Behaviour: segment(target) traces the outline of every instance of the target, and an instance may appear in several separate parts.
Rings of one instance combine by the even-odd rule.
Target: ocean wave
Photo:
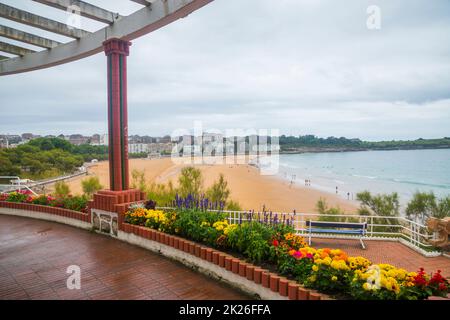
[[[431,187],[447,189],[450,189],[450,185],[442,184],[435,184],[417,181],[404,180],[400,179],[392,178],[394,179],[387,179],[390,181],[407,184],[424,186]]]
[[[361,178],[373,179],[377,179],[379,177],[375,176],[368,176],[355,174],[351,174],[351,176]]]

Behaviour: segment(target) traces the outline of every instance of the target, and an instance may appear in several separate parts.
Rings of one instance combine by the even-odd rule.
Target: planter
[[[314,290],[311,290],[309,296],[309,300],[321,300],[321,294]]]
[[[239,275],[242,277],[246,277],[246,271],[247,263],[241,262],[239,264]]]
[[[288,296],[288,280],[285,278],[280,278],[279,283],[278,291],[281,296]]]
[[[232,269],[232,262],[233,258],[229,256],[226,256],[225,259],[225,268],[227,271],[231,271]]]
[[[225,266],[225,261],[226,255],[220,252],[219,253],[219,258],[218,256],[219,263],[218,263],[220,267],[224,268]]]
[[[198,257],[202,256],[201,255],[201,246],[196,244],[195,245],[195,249],[194,247],[195,252],[195,256]]]
[[[200,258],[204,260],[206,260],[206,248],[202,247],[201,246],[200,253]]]
[[[213,251],[212,254],[212,262],[217,265],[219,265],[219,252],[217,251]]]
[[[213,250],[209,248],[207,248],[206,251],[206,259],[208,262],[212,262],[212,252]]]
[[[280,277],[275,274],[271,273],[270,276],[270,289],[274,292],[278,292],[279,287],[279,283]]]
[[[298,290],[300,286],[296,283],[293,281],[289,281],[288,284],[288,298],[291,300],[297,300],[298,298]]]
[[[263,287],[268,288],[269,288],[270,284],[269,281],[270,275],[268,271],[267,270],[263,270],[265,271],[262,271],[261,276],[261,283]]]
[[[232,259],[232,267],[231,271],[236,274],[240,273],[239,272],[239,264],[240,260],[238,259]]]
[[[197,246],[193,243],[189,243],[189,252],[191,255],[195,255],[195,246]]]
[[[259,268],[255,268],[254,271],[253,280],[256,284],[260,284],[262,283],[261,281],[261,277],[263,270]]]
[[[309,300],[309,294],[310,294],[309,290],[306,289],[302,287],[299,287],[298,290],[298,300]]]
[[[246,270],[246,276],[247,280],[252,281],[253,281],[254,277],[254,274],[255,266],[251,265],[247,265]]]

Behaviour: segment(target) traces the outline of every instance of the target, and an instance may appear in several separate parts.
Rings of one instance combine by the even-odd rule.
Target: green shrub
[[[341,208],[337,207],[333,207],[329,208],[327,203],[325,199],[321,198],[320,198],[316,205],[316,210],[322,215],[328,215],[326,216],[319,216],[319,221],[340,222],[355,222],[359,221],[355,218],[349,217],[340,217],[336,215],[343,215],[346,213]]]
[[[135,189],[139,189],[141,191],[145,192],[147,188],[147,186],[145,180],[145,171],[141,171],[136,169],[133,169],[131,173],[132,178],[131,187]]]
[[[222,234],[212,226],[216,223],[214,222],[223,221],[226,217],[225,213],[202,211],[194,209],[186,209],[178,212],[177,218],[173,226],[176,232],[182,236],[193,240],[206,243],[212,246],[216,246],[216,240]]]
[[[54,193],[56,197],[67,197],[70,193],[70,188],[68,184],[63,181],[59,181],[55,183],[54,188],[55,189]]]
[[[28,197],[28,195],[24,193],[20,192],[11,192],[10,194],[9,192],[7,199],[5,199],[9,202],[25,202],[25,201]]]
[[[405,211],[408,218],[418,220],[425,222],[429,217],[433,217],[441,219],[447,217],[445,216],[450,216],[450,196],[441,199],[437,199],[433,192],[428,193],[422,192],[416,192],[411,200],[407,205],[407,207]]]
[[[219,177],[219,180],[214,183],[206,192],[206,196],[210,201],[214,203],[215,202],[219,203],[221,202],[226,203],[230,194],[230,189],[228,188],[228,184],[226,180],[224,179],[224,175],[221,173]]]
[[[285,233],[289,228],[283,225],[276,225],[272,226],[254,221],[250,222],[245,222],[241,224],[236,228],[232,229],[228,235],[228,244],[231,248],[240,252],[249,257],[252,261],[257,262],[270,259],[271,253],[271,240],[276,234],[281,232]]]
[[[203,180],[201,172],[199,169],[192,167],[186,167],[182,169],[181,174],[178,180],[179,182],[179,188],[178,192],[181,197],[187,197],[189,194],[196,198],[199,198],[202,192],[203,184]]]
[[[39,205],[50,205],[51,199],[51,198],[45,195],[40,195],[38,196],[33,198],[31,202],[31,203]]]
[[[81,181],[84,194],[90,198],[91,198],[94,193],[103,188],[104,187],[100,184],[99,179],[97,176],[95,176],[87,178]]]
[[[226,210],[233,211],[242,211],[241,205],[236,201],[230,200],[226,203]]]
[[[175,198],[177,192],[173,185],[171,181],[166,184],[161,184],[151,183],[147,188],[147,198],[152,200],[156,202],[158,206],[171,206]]]
[[[80,196],[70,196],[63,198],[63,207],[67,209],[82,212],[86,212],[86,210],[87,204],[89,199],[84,195]]]

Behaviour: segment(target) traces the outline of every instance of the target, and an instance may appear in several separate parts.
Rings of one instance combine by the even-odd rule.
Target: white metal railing
[[[251,220],[256,221],[261,221],[267,223],[280,223],[288,221],[293,226],[297,233],[303,235],[308,232],[306,225],[306,221],[313,220],[345,222],[367,223],[367,232],[364,239],[386,237],[391,237],[402,238],[409,242],[416,247],[433,247],[426,242],[433,237],[427,231],[427,227],[420,223],[401,217],[372,216],[340,214],[342,215],[332,215],[313,213],[300,213],[294,212],[290,213],[268,212],[229,211],[228,211],[222,211],[228,215],[228,219],[230,223],[238,223]],[[313,236],[324,237],[324,234],[312,234]],[[338,238],[340,237],[335,235],[328,237]]]
[[[434,236],[428,232],[426,226],[418,222],[402,217],[352,215],[348,214],[332,215],[313,213],[300,213],[294,212],[290,213],[274,212],[232,211],[225,210],[219,211],[228,215],[227,218],[230,224],[238,224],[244,221],[259,221],[270,224],[277,223],[288,223],[292,225],[297,234],[304,235],[309,232],[306,226],[306,221],[313,220],[345,222],[367,223],[367,231],[363,239],[384,239],[388,238],[399,239],[404,239],[412,245],[420,249],[434,247],[427,242]],[[314,234],[313,232],[312,237],[333,238],[343,238],[343,236],[330,234]],[[345,238],[355,238],[355,236],[350,235],[346,235]],[[174,209],[169,207],[158,207],[161,209]],[[216,210],[209,210],[207,211],[219,212]]]
[[[23,179],[22,179],[18,176],[0,176],[0,181],[6,179],[10,179],[10,183],[8,184],[1,184],[0,182],[0,192],[7,192],[20,191],[24,189],[29,191],[35,195],[37,195],[29,186],[27,183],[22,183]]]

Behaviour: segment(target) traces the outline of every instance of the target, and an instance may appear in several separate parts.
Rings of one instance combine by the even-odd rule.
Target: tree
[[[214,203],[216,202],[219,203],[226,203],[230,194],[230,189],[228,188],[228,184],[224,177],[225,176],[221,173],[219,177],[219,180],[214,183],[206,192],[206,195],[209,200]]]
[[[136,169],[133,169],[131,174],[132,176],[132,182],[131,184],[132,188],[137,188],[141,191],[145,192],[147,188],[147,186],[145,180],[145,171],[141,171]]]
[[[372,216],[372,215],[388,217],[399,217],[399,201],[397,193],[388,194],[372,195],[369,191],[365,191],[357,194],[357,198],[361,203],[361,207],[357,210],[360,215]],[[392,225],[398,222],[393,219],[374,218],[373,222],[376,224]],[[375,227],[374,230],[376,231],[381,230],[393,232],[397,232],[399,227]]]
[[[316,209],[318,213],[322,215],[320,216],[319,217],[319,221],[343,222],[356,222],[355,218],[341,217],[337,215],[345,215],[345,211],[343,210],[339,207],[328,207],[328,204],[325,198],[320,198],[316,204]]]
[[[70,193],[70,188],[68,184],[67,184],[63,181],[60,181],[56,182],[54,187],[55,189],[55,196],[63,198],[67,197]]]
[[[88,178],[81,181],[83,191],[90,199],[94,193],[99,190],[103,188],[103,187],[100,183],[98,177],[94,176],[89,178]]]
[[[181,174],[178,180],[179,182],[179,189],[178,191],[181,197],[187,197],[189,194],[193,196],[198,198],[201,193],[203,185],[203,180],[202,175],[200,170],[193,167],[186,167],[182,169]]]
[[[361,208],[357,211],[362,215],[370,215],[387,216],[394,217],[399,216],[399,203],[398,194],[395,192],[391,194],[387,194],[373,195],[368,191],[364,191],[357,194],[357,200],[361,202]]]
[[[450,216],[450,196],[443,198],[438,200],[433,192],[426,193],[424,192],[416,192],[411,200],[407,205],[407,207],[405,211],[408,218],[425,222],[429,217],[433,217],[441,219],[447,216]]]

